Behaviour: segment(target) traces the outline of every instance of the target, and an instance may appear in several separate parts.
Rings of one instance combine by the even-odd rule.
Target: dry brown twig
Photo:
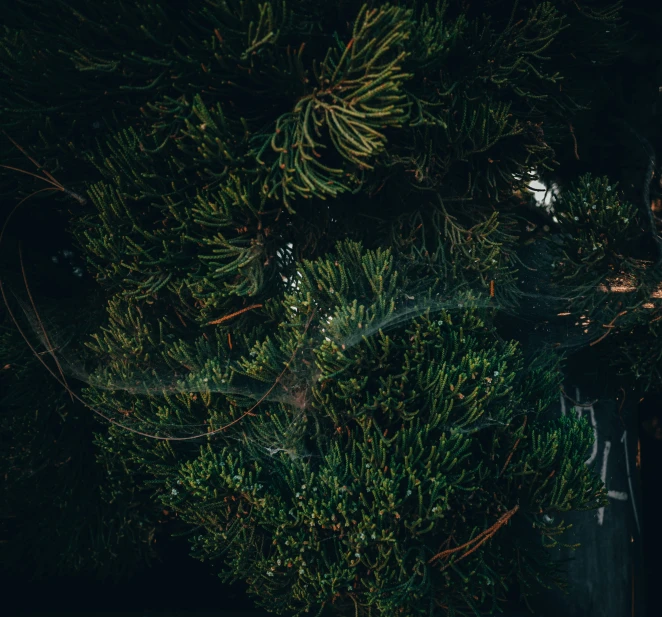
[[[19,244],[19,256],[22,274],[28,296],[38,324],[44,336],[44,342],[47,348],[47,350],[55,362],[61,377],[70,395],[72,401],[73,403],[74,399],[70,389],[66,381],[65,375],[54,351],[54,347],[51,343],[46,330],[40,317],[28,285],[22,255],[22,251]]]
[[[476,537],[462,545],[452,549],[448,549],[441,552],[429,559],[428,564],[438,559],[447,557],[468,547],[472,544],[476,543],[473,547],[461,555],[457,560],[442,567],[441,572],[445,569],[467,557],[476,550],[484,543],[495,535],[498,530],[510,520],[510,518],[519,510],[519,505],[515,505],[512,509],[507,512],[490,527],[479,534]]]
[[[52,185],[53,188],[42,189],[33,193],[20,202],[15,209],[28,199],[38,192],[49,190],[63,192],[76,200],[82,205],[86,204],[88,200],[74,192],[67,189],[62,185],[47,171],[42,170],[46,177],[40,176],[22,169],[0,164],[1,167],[15,171],[34,177]],[[44,169],[31,156],[4,131],[3,133],[21,153],[22,153],[34,164],[38,171]]]

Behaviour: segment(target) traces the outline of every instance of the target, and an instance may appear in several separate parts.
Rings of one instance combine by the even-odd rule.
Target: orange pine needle
[[[508,456],[502,469],[498,477],[502,476],[510,461],[519,443],[520,443],[521,437],[516,440],[516,441],[511,451]],[[523,429],[526,427],[528,416],[525,416],[522,428]]]
[[[213,321],[208,322],[207,325],[216,325],[221,323],[243,313],[256,308],[260,308],[264,305],[260,304],[255,304],[245,308]]]
[[[177,310],[175,308],[175,312],[180,321],[183,325],[185,327],[187,327],[187,325],[183,318]]]

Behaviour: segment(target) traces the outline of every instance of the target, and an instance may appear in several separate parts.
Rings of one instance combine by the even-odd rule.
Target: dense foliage
[[[9,87],[1,102],[3,195],[26,197],[35,190],[27,153],[53,174],[46,189],[55,192],[85,265],[94,333],[58,354],[58,368],[86,384],[75,396],[98,416],[65,425],[69,435],[94,435],[90,483],[103,519],[113,512],[138,561],[163,508],[187,524],[194,557],[212,561],[224,578],[245,580],[260,605],[279,614],[402,615],[481,615],[498,608],[513,585],[524,598],[562,579],[546,548],[563,541],[563,513],[606,505],[605,486],[584,462],[594,436],[584,420],[552,417],[548,408],[559,397],[563,351],[605,339],[623,378],[637,380],[641,387],[659,387],[659,359],[634,332],[658,329],[659,243],[648,203],[610,178],[587,172],[571,180],[550,209],[539,207],[528,185],[556,167],[556,149],[577,149],[572,121],[590,107],[596,72],[624,54],[629,39],[616,2],[436,1],[348,2],[213,0],[202,2],[55,2],[46,11],[30,0],[11,1],[0,34],[0,81]],[[25,421],[39,403],[60,410],[56,388],[40,401],[21,400],[3,434],[14,443],[47,430]],[[534,345],[505,328],[502,317],[556,325]],[[33,302],[21,305],[36,337],[49,350]],[[26,454],[21,470],[51,456],[50,447]],[[69,514],[76,487],[64,489],[61,510]],[[24,385],[36,365],[11,376]],[[51,203],[42,191],[27,207]],[[16,349],[16,335],[6,333],[6,349]]]

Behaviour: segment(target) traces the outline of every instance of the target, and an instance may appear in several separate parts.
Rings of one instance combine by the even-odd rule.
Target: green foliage
[[[364,612],[428,614],[431,606],[445,606],[459,614],[494,609],[514,581],[526,590],[554,578],[555,567],[535,542],[525,542],[500,519],[507,514],[527,523],[552,547],[566,526],[540,522],[571,509],[593,508],[606,503],[603,484],[582,464],[593,435],[583,420],[548,421],[544,413],[557,396],[560,380],[557,358],[544,356],[526,366],[517,343],[502,341],[484,319],[494,310],[458,309],[455,317],[438,297],[436,281],[427,279],[428,291],[410,308],[402,294],[409,281],[424,282],[415,266],[396,268],[391,250],[364,251],[359,244],[346,241],[324,259],[302,262],[298,288],[266,307],[277,327],[271,334],[257,338],[238,360],[227,364],[230,352],[201,361],[213,348],[198,346],[188,377],[170,392],[157,383],[124,425],[134,430],[189,431],[206,422],[214,433],[202,447],[181,436],[159,442],[113,425],[100,448],[123,453],[128,467],[140,471],[163,505],[192,526],[193,554],[202,560],[224,560],[223,578],[245,580],[263,607],[295,615],[333,603],[341,614],[355,605]],[[136,396],[130,381],[120,370],[122,355],[116,348],[108,353],[118,361],[103,370],[107,380]],[[87,400],[103,410],[123,397],[90,387]],[[186,344],[158,340],[163,358],[184,352]],[[451,542],[466,548],[437,563],[432,558]],[[266,391],[246,388],[250,382],[272,386]],[[163,401],[154,395],[162,387]]]
[[[564,245],[564,251],[569,262],[556,265],[556,272],[567,282],[571,276],[585,280],[590,276],[593,282],[597,273],[602,272],[606,274],[616,265],[622,265],[615,260],[623,259],[622,253],[627,252],[638,239],[637,230],[635,226],[636,210],[634,206],[622,200],[616,192],[616,186],[612,187],[606,177],[592,181],[590,174],[579,178],[577,190],[567,189],[556,209],[558,218],[564,231],[568,232],[568,238]]]
[[[282,303],[286,310],[277,335],[255,345],[252,359],[241,362],[244,375],[275,377],[291,352],[303,344],[307,352],[289,367],[296,375],[299,362],[314,364],[313,377],[286,387],[291,403],[264,403],[250,420],[243,419],[244,448],[204,446],[196,458],[181,462],[177,473],[167,480],[162,501],[199,529],[193,543],[195,556],[214,559],[227,550],[225,576],[246,580],[261,605],[280,613],[301,614],[333,601],[339,612],[356,604],[361,614],[428,614],[431,606],[446,606],[452,614],[466,614],[473,609],[494,609],[510,582],[519,578],[527,585],[548,575],[551,564],[523,570],[507,565],[536,553],[535,545],[522,546],[505,526],[469,557],[471,541],[514,507],[529,520],[606,503],[603,485],[582,462],[593,437],[588,424],[568,418],[550,423],[540,417],[558,393],[560,375],[554,366],[540,372],[526,370],[517,344],[501,342],[472,309],[453,317],[444,309],[434,316],[429,309],[401,324],[392,325],[398,279],[390,252],[361,253],[359,245],[347,243],[325,261],[305,262],[300,287]],[[429,562],[449,541],[468,548],[437,564]],[[328,325],[317,316],[304,332],[304,316],[324,306],[335,307]],[[565,529],[562,522],[552,526],[534,523],[551,542]],[[290,427],[290,443],[280,441],[283,427]]]
[[[567,319],[584,337],[599,341],[611,333],[614,340],[606,352],[623,377],[628,376],[646,390],[660,385],[659,351],[653,341],[657,339],[662,302],[660,270],[653,267],[653,260],[639,258],[642,240],[641,211],[622,197],[606,177],[594,179],[588,173],[565,190],[561,198],[555,202],[555,214],[564,233],[563,243],[552,242],[552,273],[549,289],[558,297],[553,304],[557,311],[566,311]]]
[[[197,173],[204,181],[219,180],[241,169],[260,192],[290,209],[296,197],[335,197],[368,181],[362,170],[382,166],[389,171],[378,175],[378,187],[384,177],[414,171],[413,184],[441,190],[447,197],[492,195],[497,200],[510,194],[513,173],[525,179],[533,166],[550,166],[553,152],[534,123],[545,117],[552,135],[565,125],[567,114],[583,107],[571,97],[585,86],[583,78],[562,77],[555,65],[567,54],[557,43],[560,36],[574,30],[573,43],[589,38],[592,49],[602,45],[601,54],[586,53],[584,62],[607,62],[623,42],[614,7],[578,14],[575,24],[564,24],[565,16],[550,2],[528,2],[488,13],[446,2],[347,3],[222,1],[212,0],[188,15],[180,3],[139,2],[118,8],[114,2],[60,2],[51,14],[28,0],[16,0],[7,7],[0,58],[3,74],[14,83],[3,109],[4,125],[27,135],[40,134],[46,166],[68,174],[61,179],[80,189],[71,161],[61,161],[63,147],[79,160],[94,146],[92,135],[107,137],[127,125],[154,135],[160,147],[193,122],[198,133],[210,128],[211,137],[195,139],[214,151],[214,166],[200,143],[197,153],[184,143],[179,163],[189,168],[191,155],[206,166]],[[489,165],[481,154],[490,149],[501,159],[499,142],[509,142],[500,166]],[[215,125],[204,108],[216,103],[224,120]],[[81,123],[81,109],[94,109],[99,118]],[[398,142],[404,153],[385,147]],[[18,154],[8,151],[8,160],[18,159]],[[44,102],[44,91],[56,105]],[[86,166],[88,179],[96,172]],[[563,78],[564,93],[557,88]]]
[[[659,391],[662,384],[662,347],[659,343],[660,339],[660,312],[658,307],[654,312],[654,318],[640,319],[640,323],[627,330],[621,335],[618,346],[611,353],[612,364],[617,367],[621,375],[628,377],[642,387],[644,391]],[[654,308],[648,303],[647,309]]]
[[[499,609],[514,584],[525,598],[561,579],[547,549],[563,539],[563,513],[606,505],[604,486],[583,462],[594,437],[586,422],[548,414],[559,393],[561,357],[545,349],[538,354],[514,341],[499,319],[520,316],[529,297],[522,251],[527,223],[527,184],[543,170],[553,170],[555,149],[569,145],[568,120],[588,106],[595,63],[607,64],[621,53],[624,37],[616,3],[598,9],[580,2],[347,2],[212,0],[192,6],[177,2],[56,2],[50,10],[36,11],[32,0],[11,1],[0,34],[0,72],[12,89],[0,106],[3,126],[71,191],[87,195],[88,202],[70,206],[72,232],[105,298],[94,303],[103,321],[79,351],[91,364],[82,368],[73,351],[64,365],[87,383],[81,399],[110,423],[95,431],[92,454],[103,474],[93,480],[101,513],[121,517],[141,503],[127,525],[142,540],[163,506],[188,524],[194,557],[217,562],[224,578],[245,580],[263,607],[284,615],[323,610],[340,615],[478,615]],[[633,251],[639,235],[634,208],[616,195],[608,181],[584,176],[554,208],[560,232],[537,240],[532,252],[555,262],[554,275],[537,270],[547,311],[565,310],[586,339],[607,327],[646,327],[651,319],[650,298],[660,274]],[[2,189],[20,197],[34,191],[33,178],[23,173]],[[620,276],[636,280],[636,290],[618,297],[604,291]],[[5,143],[7,166],[21,168],[27,161]],[[115,547],[95,546],[95,564]],[[28,436],[43,429],[24,423]]]
[[[611,186],[607,177],[592,179],[589,174],[579,178],[577,187],[569,187],[555,206],[555,215],[566,235],[558,258],[552,263],[553,273],[552,281],[560,287],[573,290],[576,295],[570,305],[575,314],[586,313],[601,321],[610,320],[623,305],[621,296],[623,292],[640,300],[648,299],[650,292],[649,285],[642,286],[648,273],[650,263],[631,257],[640,239],[640,230],[637,223],[636,208],[616,193],[616,186]],[[609,288],[618,284],[627,287],[627,291],[620,288],[618,296],[608,293]],[[604,314],[597,309],[604,307]]]

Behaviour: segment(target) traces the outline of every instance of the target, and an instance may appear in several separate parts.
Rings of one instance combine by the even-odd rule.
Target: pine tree
[[[606,505],[605,487],[584,462],[593,438],[587,423],[575,418],[552,419],[548,408],[559,395],[563,353],[578,343],[608,344],[616,362],[625,352],[640,387],[660,387],[659,361],[636,331],[657,328],[658,247],[644,207],[625,198],[616,181],[595,174],[578,175],[561,193],[552,213],[537,205],[528,184],[555,166],[555,149],[573,144],[573,118],[590,107],[596,67],[610,65],[627,47],[629,34],[619,14],[621,3],[512,1],[346,2],[213,0],[203,3],[57,3],[35,16],[33,1],[11,1],[2,35],[0,69],[11,90],[2,106],[2,128],[56,176],[78,246],[105,297],[106,320],[80,349],[96,361],[80,399],[108,423],[94,441],[99,459],[119,461],[132,486],[188,523],[193,556],[213,563],[225,579],[246,581],[261,606],[280,614],[377,615],[480,615],[498,609],[514,585],[524,599],[563,578],[546,549],[563,541],[563,513]],[[544,323],[551,334],[515,340],[505,316]],[[34,179],[8,169],[4,194],[26,196],[34,190]],[[5,166],[25,169],[25,155],[7,140]]]

